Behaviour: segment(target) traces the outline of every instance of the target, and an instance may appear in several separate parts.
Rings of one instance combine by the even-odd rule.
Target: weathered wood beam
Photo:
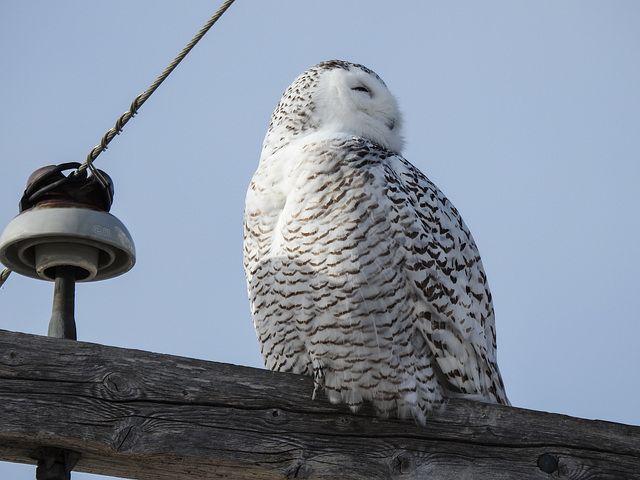
[[[555,479],[640,479],[640,428],[625,425],[465,401],[451,401],[443,413],[434,414],[425,428],[406,421],[376,419],[369,410],[355,415],[342,406],[330,405],[323,397],[311,402],[312,382],[308,377],[87,343],[0,331],[0,460],[35,464],[31,456],[38,447],[57,447],[76,451],[81,454],[74,470],[107,475],[153,480],[235,478],[273,479],[296,478],[325,479]]]

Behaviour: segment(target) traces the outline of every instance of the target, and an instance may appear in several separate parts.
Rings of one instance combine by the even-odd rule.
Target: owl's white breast
[[[263,247],[262,261],[272,257],[286,254],[285,247],[286,242],[282,237],[283,222],[300,209],[301,202],[311,197],[318,188],[314,173],[326,167],[326,163],[334,160],[328,151],[326,155],[318,155],[318,150],[322,150],[320,146],[337,139],[335,132],[317,131],[290,142],[284,147],[272,154],[263,153],[259,166],[252,179],[245,201],[245,222],[248,227],[255,229],[260,233],[260,241]],[[345,140],[349,139],[350,135],[343,135]]]

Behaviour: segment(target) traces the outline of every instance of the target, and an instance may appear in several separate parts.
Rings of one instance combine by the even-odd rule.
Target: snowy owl
[[[258,167],[247,191],[244,220],[244,264],[252,315],[266,368],[314,376],[314,395],[323,389],[332,403],[345,402],[354,412],[365,402],[372,403],[380,417],[412,418],[424,426],[427,415],[450,397],[463,397],[486,402],[509,404],[496,360],[496,337],[492,299],[476,244],[456,208],[428,178],[402,156],[401,115],[396,101],[378,74],[361,65],[335,60],[317,64],[300,75],[286,90],[272,116]]]

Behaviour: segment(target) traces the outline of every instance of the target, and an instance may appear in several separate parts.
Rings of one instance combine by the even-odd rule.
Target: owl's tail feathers
[[[490,392],[484,393],[465,393],[457,391],[447,390],[446,393],[446,397],[451,398],[460,398],[483,403],[498,404],[507,406],[511,406],[511,404],[504,391],[505,390],[500,391],[495,394]]]

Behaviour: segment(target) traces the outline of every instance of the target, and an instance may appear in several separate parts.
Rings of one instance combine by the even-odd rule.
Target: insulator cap
[[[27,182],[27,186],[19,204],[19,211],[22,212],[37,205],[46,204],[50,206],[56,206],[74,204],[85,207],[108,212],[112,204],[114,192],[113,183],[110,177],[101,170],[93,170],[89,176],[86,170],[79,174],[75,171],[66,176],[62,173],[68,170],[77,169],[81,165],[75,161],[58,165],[51,165],[40,168],[31,174]]]
[[[0,261],[7,267],[16,272],[29,277],[47,280],[55,280],[55,266],[67,265],[76,267],[76,281],[93,281],[111,278],[123,274],[132,268],[135,263],[135,249],[132,237],[122,222],[109,213],[85,208],[57,208],[36,206],[22,212],[9,223],[0,237]]]

